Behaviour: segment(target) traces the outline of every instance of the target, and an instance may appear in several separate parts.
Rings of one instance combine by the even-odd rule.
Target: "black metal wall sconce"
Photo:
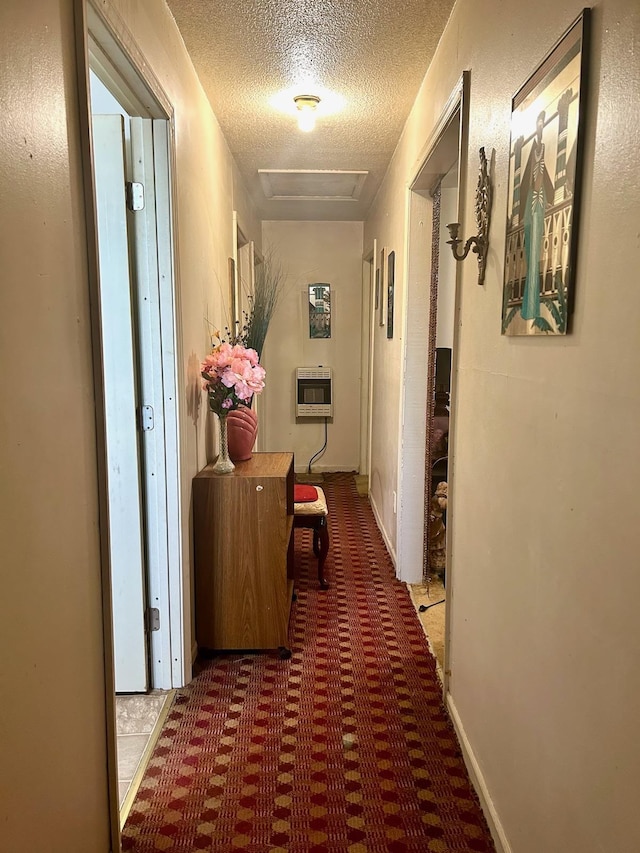
[[[478,285],[484,284],[486,261],[489,244],[488,238],[490,223],[493,191],[489,169],[484,147],[479,148],[480,168],[476,194],[475,209],[478,234],[467,239],[461,253],[458,253],[458,247],[462,240],[458,235],[461,223],[451,223],[447,225],[451,239],[447,243],[451,246],[453,255],[456,261],[463,261],[468,255],[471,249],[478,257],[479,272],[478,279]]]

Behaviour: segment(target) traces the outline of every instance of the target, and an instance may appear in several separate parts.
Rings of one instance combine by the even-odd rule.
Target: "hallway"
[[[223,654],[200,659],[194,682],[179,692],[146,772],[123,833],[123,850],[143,853],[160,850],[176,853],[204,850],[276,851],[280,853],[394,851],[494,851],[491,839],[467,777],[453,729],[444,710],[434,662],[405,585],[397,581],[367,498],[359,495],[352,474],[326,474],[322,485],[330,508],[331,549],[326,566],[331,589],[320,591],[308,530],[296,533],[297,596],[290,620],[291,659],[283,662],[274,654]]]
[[[162,503],[174,511],[170,604],[160,615],[162,650],[152,661],[168,673],[154,688],[181,690],[124,831],[130,851],[241,849],[285,850],[306,847],[308,822],[337,849],[358,853],[387,844],[460,851],[488,842],[474,798],[478,797],[499,853],[639,853],[640,774],[639,502],[640,450],[639,228],[640,192],[640,4],[635,0],[601,0],[588,12],[575,0],[509,6],[500,0],[458,0],[434,20],[430,3],[260,3],[198,0],[37,0],[0,4],[2,227],[0,481],[0,560],[3,570],[1,680],[12,697],[0,705],[3,781],[0,811],[3,853],[119,853],[120,842],[105,434],[105,365],[100,354],[100,281],[89,90],[91,68],[117,91],[127,113],[168,123],[170,182],[172,299],[165,305],[176,323],[170,358],[153,360],[152,378],[174,376],[179,442],[168,456],[177,483]],[[288,273],[263,360],[268,382],[260,402],[260,450],[293,452],[300,472],[324,445],[324,423],[296,417],[296,369],[332,368],[334,413],[320,470],[366,473],[371,507],[346,493],[348,512],[332,507],[331,589],[321,595],[313,583],[308,544],[300,544],[303,576],[291,626],[294,655],[287,663],[266,655],[211,658],[192,679],[194,625],[192,480],[219,451],[216,418],[208,410],[198,366],[211,347],[211,327],[224,329],[242,307],[240,287],[272,249],[280,249]],[[392,561],[404,583],[420,581],[423,507],[411,488],[425,470],[410,454],[426,442],[411,421],[423,416],[424,370],[406,371],[424,350],[433,316],[424,289],[436,253],[456,268],[450,458],[451,522],[447,528],[447,688],[444,701],[473,780],[472,794],[441,705],[442,698],[404,586],[393,579]],[[512,288],[514,206],[544,110],[545,167],[559,195],[574,192],[565,334],[503,335]],[[480,149],[490,161],[493,185],[488,257],[482,286],[475,252],[457,264],[448,244],[436,244],[431,190],[452,163],[435,161],[434,152],[449,135],[459,142],[457,209],[434,220],[456,224],[463,241],[478,235],[475,207]],[[565,148],[565,77],[547,94],[547,65],[581,58],[570,109],[579,144]],[[308,286],[330,285],[332,338],[311,338]],[[315,132],[300,131],[295,97],[320,96]],[[577,20],[589,21],[583,51],[559,49]],[[555,307],[545,267],[552,241],[543,241],[541,297]],[[329,99],[317,86],[341,97],[343,110],[321,115]],[[348,544],[341,549],[337,518],[349,518]],[[520,128],[516,108],[524,103],[536,116]],[[359,532],[374,516],[382,538]],[[613,535],[603,532],[616,496]],[[462,132],[449,120],[461,101]],[[139,187],[130,186],[130,206],[140,206]]]

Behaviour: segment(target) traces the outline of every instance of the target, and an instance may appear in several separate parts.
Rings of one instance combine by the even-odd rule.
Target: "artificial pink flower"
[[[253,395],[261,392],[264,387],[265,370],[259,364],[258,354],[254,349],[246,348],[239,344],[232,346],[225,342],[215,347],[205,358],[201,364],[201,373],[205,381],[203,388],[208,391],[210,407],[218,413],[236,408],[241,403],[249,402]]]
[[[248,358],[250,362],[253,367],[257,366],[259,361],[259,357],[256,351],[249,347],[246,351],[246,358]]]
[[[251,387],[254,393],[260,393],[264,387],[264,379],[266,375],[266,371],[259,364],[252,368],[252,369],[250,378],[246,380],[249,387]]]
[[[245,382],[238,381],[234,387],[234,391],[237,397],[244,402],[247,402],[251,397],[253,393],[249,386]]]

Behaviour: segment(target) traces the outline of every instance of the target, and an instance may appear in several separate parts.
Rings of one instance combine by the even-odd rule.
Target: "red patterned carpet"
[[[193,683],[180,692],[156,747],[123,833],[124,851],[183,853],[195,851],[244,851],[290,853],[406,851],[494,851],[493,844],[467,777],[455,736],[443,707],[434,662],[405,586],[395,580],[393,568],[366,498],[359,497],[351,475],[327,475],[323,485],[330,509],[331,549],[327,561],[328,591],[319,590],[309,531],[296,531],[296,556],[300,574],[290,622],[291,660],[281,660],[274,654],[223,654],[201,662]]]

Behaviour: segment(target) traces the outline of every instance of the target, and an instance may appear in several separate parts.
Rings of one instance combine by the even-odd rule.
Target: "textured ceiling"
[[[206,93],[262,218],[269,219],[363,220],[382,179],[424,75],[453,5],[451,0],[239,0],[167,0]],[[342,182],[328,179],[326,186],[309,196],[309,171],[367,172],[356,197],[324,198]],[[318,94],[321,98],[315,131],[303,134],[297,127],[293,94]],[[259,170],[275,171],[288,170],[286,197],[265,196]],[[296,199],[296,171],[301,171],[301,197]]]

